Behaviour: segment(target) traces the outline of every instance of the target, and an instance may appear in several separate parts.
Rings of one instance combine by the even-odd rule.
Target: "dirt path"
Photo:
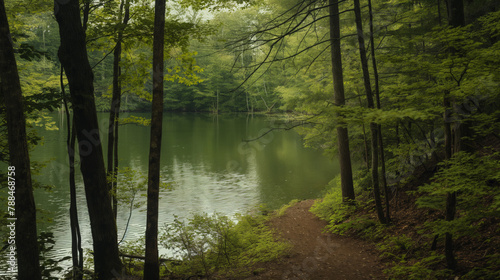
[[[359,240],[321,232],[327,224],[308,211],[313,204],[313,200],[306,200],[298,203],[288,209],[283,216],[275,218],[271,221],[271,225],[281,236],[285,240],[289,241],[293,246],[290,255],[279,261],[262,265],[256,271],[253,276],[245,279],[279,280],[283,279],[318,280],[324,279],[333,280],[386,279],[382,271],[382,266],[372,245]]]

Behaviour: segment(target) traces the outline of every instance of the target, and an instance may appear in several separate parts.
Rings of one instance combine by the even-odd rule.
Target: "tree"
[[[121,100],[121,80],[120,82],[121,69],[120,64],[122,52],[122,43],[124,30],[127,25],[130,18],[130,0],[122,0],[120,4],[117,28],[116,44],[113,53],[113,86],[109,120],[108,137],[107,164],[107,176],[110,178],[108,184],[110,185],[109,189],[112,194],[112,203],[115,219],[116,221],[118,204],[116,199],[118,168],[118,141],[119,119]]]
[[[165,22],[165,0],[155,0],[155,9],[153,49],[153,92],[150,145],[148,179],[147,206],[146,236],[144,274],[144,279],[159,280],[158,242],[158,206],[160,178],[160,163],[162,130],[163,106],[164,44]]]
[[[11,165],[8,169],[10,194],[15,198],[13,208],[15,207],[15,247],[17,251],[18,279],[25,280],[34,280],[41,279],[36,224],[36,210],[32,186],[30,161],[26,133],[26,122],[24,114],[24,105],[13,45],[5,8],[4,0],[0,0],[0,69],[1,97],[4,103],[7,121],[9,153]],[[10,216],[14,218],[13,212]]]
[[[368,108],[375,109],[374,102],[369,73],[368,64],[366,53],[366,50],[362,25],[361,10],[359,0],[354,0],[354,9],[356,26],[358,37],[360,58],[361,62],[365,92],[367,97]],[[371,170],[372,184],[376,206],[377,215],[381,223],[386,223],[386,221],[383,210],[380,193],[378,170],[379,166],[378,162],[379,158],[378,151],[378,126],[373,120],[370,124],[371,136],[371,141],[372,163]]]
[[[335,106],[344,106],[345,104],[343,75],[342,70],[342,58],[341,53],[339,9],[337,0],[329,0],[330,27],[331,53],[333,79],[334,91]],[[345,123],[341,121],[339,121],[337,128],[338,145],[341,177],[341,185],[343,201],[347,202],[355,200],[355,196],[353,184],[351,158],[349,146],[349,141],[348,130]],[[343,116],[339,114],[337,116],[340,120]]]
[[[61,67],[60,84],[61,82],[61,91],[67,124],[67,148],[69,164],[69,175],[70,197],[70,221],[72,244],[72,252],[73,272],[72,270],[73,279],[80,280],[83,278],[83,261],[84,257],[83,254],[82,241],[79,222],[77,206],[76,186],[75,175],[75,151],[76,133],[68,107],[63,76],[64,73]]]
[[[68,79],[74,117],[74,124],[77,136],[81,167],[80,168],[83,177],[93,240],[95,273],[99,279],[111,279],[121,272],[122,266],[119,256],[117,241],[117,231],[110,202],[110,196],[107,190],[106,175],[94,99],[93,74],[88,59],[85,40],[85,34],[80,19],[79,0],[70,0],[63,4],[55,1],[55,16],[59,26],[60,39],[59,58]]]
[[[341,49],[340,20],[339,1],[295,1],[291,3],[275,3],[279,6],[283,5],[284,12],[278,12],[278,16],[271,17],[266,23],[257,25],[258,30],[253,32],[233,45],[233,49],[250,49],[254,53],[264,52],[263,56],[258,63],[253,64],[254,68],[245,79],[244,83],[248,81],[252,76],[258,73],[258,77],[270,71],[274,65],[280,64],[279,71],[285,80],[294,80],[288,82],[290,89],[283,85],[277,86],[274,90],[280,92],[286,106],[306,113],[304,124],[313,123],[324,128],[312,130],[324,132],[326,127],[334,129],[337,133],[337,144],[341,168],[341,184],[343,200],[347,202],[355,199],[352,175],[351,157],[349,145],[349,136],[345,117],[341,112],[345,104]],[[323,53],[329,48],[331,55],[328,65],[328,71],[333,74],[332,80],[324,80],[326,73],[319,71],[319,77],[315,77],[311,66],[317,60],[321,60]],[[303,68],[307,69],[302,77],[298,75],[297,67],[285,67],[284,60],[293,65],[298,65],[297,60],[307,55],[311,55],[305,59]],[[333,81],[333,96],[334,113],[330,115],[331,91],[325,96],[325,88],[330,85],[323,81]],[[302,91],[314,91],[310,97],[304,97],[304,94],[297,94]],[[326,19],[330,20],[326,29],[319,23]],[[321,80],[321,89],[313,88],[317,84],[317,80]],[[329,30],[330,38],[327,37],[329,33],[321,34],[323,30]],[[331,142],[331,135],[323,136]],[[300,82],[304,82],[305,87],[297,86]],[[266,69],[259,73],[261,67]],[[312,86],[305,81],[313,82]],[[272,80],[278,80],[274,76]]]
[[[380,95],[379,78],[377,63],[375,53],[375,46],[373,26],[373,11],[372,7],[371,0],[368,0],[369,15],[370,35],[370,53],[372,60],[372,64],[374,77],[375,89],[374,87],[376,100],[377,109],[381,109]],[[380,176],[381,176],[382,188],[384,189],[386,210],[385,213],[386,217],[386,222],[389,223],[391,222],[390,215],[390,210],[389,197],[387,185],[386,174],[386,169],[384,147],[383,141],[382,126],[378,123],[378,138],[381,173]]]

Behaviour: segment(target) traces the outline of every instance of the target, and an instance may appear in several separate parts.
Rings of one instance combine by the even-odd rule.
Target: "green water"
[[[241,140],[256,138],[277,124],[273,118],[259,115],[235,114],[222,115],[166,113],[164,116],[161,163],[161,176],[163,181],[172,183],[174,190],[162,192],[160,203],[160,224],[168,223],[173,220],[173,216],[186,217],[193,213],[205,212],[210,213],[218,212],[228,215],[248,212],[262,204],[274,209],[294,199],[318,198],[328,182],[340,172],[337,162],[326,158],[318,151],[303,147],[300,136],[294,131],[274,130],[258,140],[248,143]],[[50,161],[35,179],[42,183],[55,186],[51,193],[37,189],[35,196],[37,207],[44,211],[43,217],[53,222],[39,222],[39,229],[53,231],[57,242],[55,248],[58,256],[70,255],[71,242],[69,232],[69,197],[66,146],[66,124],[62,115],[54,113],[52,117],[59,130],[49,131],[39,129],[39,134],[44,138],[44,145],[38,147],[30,154],[33,161]],[[128,167],[146,173],[147,169],[149,148],[149,127],[134,125],[125,125],[120,127],[119,141],[119,167]],[[82,177],[78,175],[77,180],[79,210],[84,246],[91,248],[91,237],[83,189]],[[133,211],[130,224],[126,232],[125,241],[143,236],[146,222],[145,206]],[[119,209],[117,221],[120,239],[125,231],[125,227],[130,212],[124,207]],[[108,114],[99,114],[102,141],[105,149],[107,140],[103,135],[104,129],[107,125]],[[133,114],[140,116],[149,118],[149,114]],[[136,200],[145,200],[144,196],[138,196]]]

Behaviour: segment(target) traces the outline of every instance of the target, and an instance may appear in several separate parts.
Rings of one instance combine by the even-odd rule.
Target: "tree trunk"
[[[41,279],[36,223],[36,209],[33,195],[28,148],[26,133],[26,123],[23,108],[23,99],[16,61],[4,3],[4,0],[0,0],[0,76],[1,86],[0,90],[5,106],[7,124],[10,165],[7,169],[8,177],[8,187],[9,199],[14,196],[15,200],[9,200],[9,206],[7,220],[9,225],[15,225],[15,235],[9,234],[9,247],[7,255],[11,253],[10,247],[17,249],[17,253],[18,279],[25,280],[36,280]]]
[[[380,175],[381,177],[382,187],[384,191],[385,203],[386,209],[385,207],[386,222],[390,224],[390,215],[389,194],[388,190],[386,177],[385,158],[384,150],[382,129],[381,125],[378,125],[378,135],[380,163],[381,169]],[[379,82],[379,78],[376,58],[375,53],[375,47],[373,25],[373,12],[371,2],[371,0],[368,0],[369,15],[370,31],[370,47],[371,54],[373,71],[374,75],[376,101],[378,109],[381,109],[380,95]]]
[[[72,270],[73,279],[80,280],[83,278],[83,250],[81,246],[81,236],[78,216],[76,191],[75,172],[75,151],[76,131],[74,128],[74,124],[71,120],[65,89],[63,78],[63,69],[61,66],[60,80],[61,90],[67,123],[67,148],[69,164],[69,175],[70,197],[70,223],[72,243],[72,250],[73,272]]]
[[[125,27],[128,23],[129,17],[130,0],[122,0],[120,6],[118,21],[119,26],[115,49],[113,53],[114,57],[113,66],[112,100],[111,101],[109,122],[108,135],[107,166],[107,175],[110,180],[108,182],[109,187],[108,187],[112,194],[112,204],[115,220],[117,216],[117,200],[116,196],[117,188],[118,164],[118,140],[119,116],[121,101],[121,84],[120,79],[121,71],[120,66],[122,47],[123,34]]]
[[[385,154],[383,140],[382,129],[380,124],[378,127],[378,135],[379,141],[380,155],[381,175],[381,179],[382,187],[384,191],[385,203],[386,208],[385,209],[386,221],[387,223],[391,223],[390,212],[390,196],[387,184],[386,174],[385,161]]]
[[[344,88],[341,52],[340,31],[340,26],[338,0],[329,0],[330,28],[331,51],[334,92],[334,100],[336,106],[345,106]],[[342,120],[343,115],[339,114],[337,116],[339,121],[337,128],[338,145],[340,166],[342,198],[344,203],[352,203],[355,199],[352,174],[352,168],[350,154],[348,131],[346,125]]]
[[[110,202],[110,197],[106,182],[106,175],[94,98],[93,75],[88,59],[85,40],[85,36],[80,19],[79,5],[78,0],[70,0],[65,4],[61,4],[55,1],[55,16],[59,26],[61,44],[59,49],[58,56],[68,78],[74,113],[74,123],[77,135],[80,160],[80,167],[83,177],[93,241],[95,273],[97,278],[106,280],[115,278],[121,274],[122,266],[118,253],[117,236],[117,231]]]
[[[75,153],[74,153],[76,137],[76,132],[73,124],[71,133],[68,144],[68,148],[70,167],[70,219],[72,239],[73,272],[74,280],[83,280],[83,263],[84,257],[82,245],[82,239],[80,229],[77,206],[76,186],[75,179]],[[71,128],[68,124],[68,130]]]
[[[159,275],[158,244],[157,242],[158,226],[158,210],[160,171],[160,161],[162,132],[163,98],[164,48],[165,10],[165,0],[155,0],[155,13],[154,28],[153,51],[153,89],[152,112],[148,178],[147,210],[146,241],[144,272],[144,279],[153,280],[159,280]]]
[[[363,145],[364,149],[364,158],[366,170],[368,171],[370,170],[369,153],[368,143],[366,129],[365,130],[365,125],[366,124],[362,123]],[[364,106],[363,105],[360,94],[359,96],[358,94],[359,102],[360,106]]]
[[[354,9],[357,32],[359,45],[359,49],[362,68],[364,84],[367,98],[368,108],[375,108],[374,103],[368,67],[368,63],[366,54],[366,50],[362,25],[361,12],[359,0],[354,0]],[[379,184],[378,167],[378,125],[373,122],[370,123],[371,137],[371,143],[372,161],[371,174],[376,208],[377,214],[380,222],[384,224],[386,223],[386,219],[385,219],[381,200]]]

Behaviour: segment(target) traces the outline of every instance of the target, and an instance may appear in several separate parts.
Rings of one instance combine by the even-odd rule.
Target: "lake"
[[[340,172],[338,163],[323,156],[320,151],[304,148],[300,136],[293,130],[269,130],[278,124],[273,116],[241,114],[225,114],[219,115],[184,113],[164,113],[161,164],[161,179],[171,185],[174,189],[162,191],[159,207],[160,226],[173,220],[175,215],[181,218],[189,217],[192,213],[219,213],[230,216],[239,213],[247,213],[263,205],[271,209],[276,209],[294,199],[318,198],[329,181]],[[41,209],[39,231],[53,231],[57,243],[54,248],[57,257],[70,255],[71,243],[69,221],[69,203],[68,164],[66,149],[66,123],[62,114],[51,113],[52,118],[59,130],[37,129],[44,142],[30,153],[32,161],[45,162],[46,166],[34,178],[41,183],[54,186],[50,192],[41,189],[35,190],[36,208]],[[127,167],[147,175],[150,131],[148,127],[130,124],[120,126],[119,139],[119,168]],[[125,234],[125,240],[132,240],[144,236],[146,217],[145,204],[133,211],[127,230],[126,225],[129,218],[129,207],[120,206],[117,220],[119,239]],[[77,175],[78,209],[84,247],[91,248],[91,235],[81,175]],[[108,121],[108,114],[98,113],[104,152],[107,146],[107,138],[104,134]],[[145,196],[137,195],[135,202],[145,201]],[[242,141],[258,137],[267,132],[264,136],[254,141],[248,142]],[[133,115],[149,118],[149,114],[135,113]]]

